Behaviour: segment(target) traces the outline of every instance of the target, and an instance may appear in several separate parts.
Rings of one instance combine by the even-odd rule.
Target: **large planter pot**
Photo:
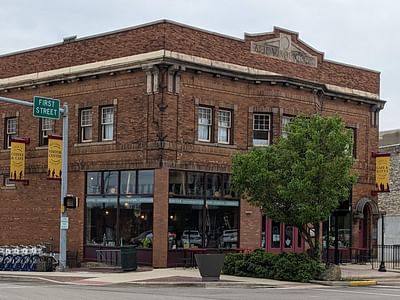
[[[222,269],[224,262],[224,254],[195,254],[195,257],[197,265],[203,281],[219,281]]]

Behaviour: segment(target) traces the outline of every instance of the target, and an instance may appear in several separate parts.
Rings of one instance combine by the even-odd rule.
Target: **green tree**
[[[322,117],[318,115],[311,116],[299,116],[293,119],[286,127],[288,133],[287,138],[280,138],[277,143],[270,146],[261,148],[254,148],[248,152],[235,155],[233,159],[232,173],[232,181],[234,189],[245,197],[252,204],[260,207],[266,215],[274,220],[298,227],[303,237],[309,245],[312,255],[317,255],[319,248],[319,224],[327,219],[332,212],[339,206],[340,202],[348,199],[351,186],[356,182],[356,177],[351,171],[353,162],[352,153],[352,136],[339,116],[329,117]],[[315,241],[307,228],[311,224],[315,230]]]

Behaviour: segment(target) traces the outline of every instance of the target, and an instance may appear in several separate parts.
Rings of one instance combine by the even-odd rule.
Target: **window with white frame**
[[[212,110],[211,108],[203,107],[199,107],[198,110],[198,140],[201,141],[207,142],[211,142],[212,124]]]
[[[269,114],[261,113],[254,113],[253,116],[253,146],[265,146],[270,144],[270,139],[271,121],[271,117]]]
[[[114,120],[114,108],[112,107],[103,107],[101,110],[101,130],[102,134],[101,139],[103,141],[113,140]]]
[[[88,142],[92,141],[92,110],[91,108],[89,109],[82,109],[80,113],[80,141],[83,142]]]
[[[40,139],[39,143],[41,147],[42,146],[48,145],[48,136],[53,133],[54,127],[54,121],[51,119],[41,118],[40,121]]]
[[[351,135],[351,144],[346,147],[346,151],[349,153],[351,153],[352,157],[355,158],[357,157],[356,152],[357,154],[356,141],[356,128],[354,128],[346,127],[347,131],[348,129]]]
[[[7,149],[11,148],[11,139],[17,135],[17,118],[7,118],[6,121],[6,130],[5,145],[5,149]]]
[[[282,116],[281,135],[282,138],[286,138],[288,133],[287,130],[286,126],[292,121],[293,117],[291,116],[284,116],[286,115]]]
[[[227,144],[231,143],[230,142],[231,130],[231,112],[226,110],[219,110],[218,115],[218,143]]]
[[[4,177],[4,186],[6,187],[10,187],[8,188],[14,187],[16,186],[15,181],[11,181],[9,177]]]

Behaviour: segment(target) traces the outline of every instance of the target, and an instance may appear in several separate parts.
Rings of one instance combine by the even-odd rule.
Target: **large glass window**
[[[270,141],[271,119],[269,114],[254,113],[256,114],[253,114],[253,146],[266,146],[270,144]]]
[[[280,227],[280,223],[275,221],[270,222],[272,223],[271,228],[272,228],[271,241],[271,248],[280,248],[281,246],[281,242],[280,237],[281,239]]]
[[[7,118],[5,124],[5,149],[7,149],[11,148],[11,139],[16,136],[17,136],[17,118]]]
[[[231,112],[229,111],[223,110],[219,110],[218,115],[218,143],[229,144],[231,140]]]
[[[194,172],[190,172],[171,170],[169,182],[169,242],[170,248],[181,247],[214,247],[218,248],[239,247],[238,235],[239,229],[239,199],[234,197],[230,187],[230,174]]]
[[[86,183],[87,194],[86,199],[86,243],[94,245],[113,246],[128,244],[133,244],[139,247],[151,248],[153,235],[152,233],[153,217],[153,200],[154,170],[127,170],[125,171],[103,171],[87,172]]]
[[[210,142],[211,140],[212,128],[212,108],[200,107],[198,109],[198,140],[201,141]]]
[[[102,108],[101,121],[101,129],[102,133],[101,140],[104,141],[113,140],[114,120],[114,108],[112,107],[104,107]]]

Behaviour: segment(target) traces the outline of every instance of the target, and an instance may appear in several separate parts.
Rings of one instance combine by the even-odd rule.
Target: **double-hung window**
[[[51,119],[41,118],[40,121],[40,146],[43,146],[48,145],[48,138],[49,134],[53,133],[53,127],[54,121]]]
[[[6,119],[6,131],[5,144],[5,148],[7,149],[11,148],[11,139],[17,135],[17,118],[10,118]]]
[[[104,107],[102,108],[101,119],[101,130],[102,134],[101,139],[102,141],[106,141],[113,140],[114,112],[114,111],[113,107]]]
[[[230,142],[231,130],[231,112],[226,110],[219,110],[218,115],[218,143],[227,144],[231,143]]]
[[[269,114],[261,113],[254,113],[253,116],[253,146],[266,146],[270,144],[271,119],[271,117]]]
[[[199,107],[198,110],[198,140],[201,141],[207,142],[211,142],[212,126],[212,110],[211,108],[203,107]]]
[[[82,109],[80,115],[80,141],[83,142],[88,142],[92,141],[92,109]]]
[[[290,123],[293,118],[292,116],[282,116],[281,135],[282,138],[286,138],[288,134],[286,126]]]

